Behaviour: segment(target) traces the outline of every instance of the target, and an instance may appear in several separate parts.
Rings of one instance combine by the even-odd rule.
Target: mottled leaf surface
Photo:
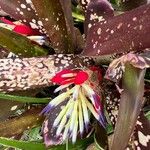
[[[138,117],[135,128],[130,138],[130,140],[127,147],[126,146],[126,150],[138,150],[140,147],[143,150],[149,150],[150,142],[150,135],[149,137],[150,131],[150,122],[144,115],[142,111],[141,111],[139,116]],[[112,86],[111,88],[115,89],[110,91],[109,90],[110,87],[105,87],[105,91],[106,89],[108,90],[106,96],[106,109],[108,113],[108,115],[113,126],[114,128],[117,120],[117,119],[119,107],[120,99],[120,95],[116,88]]]
[[[37,57],[27,58],[12,58],[0,59],[0,70],[2,70],[0,73],[0,91],[6,92],[10,91],[14,91],[32,89],[48,86],[52,84],[50,80],[56,73],[64,69],[75,68],[82,68],[87,67],[93,65],[93,59],[89,57],[78,56],[72,55],[67,55],[59,54],[57,55],[51,55],[47,57],[43,57],[35,58]]]
[[[72,21],[70,20],[69,15],[69,14],[67,16],[65,15],[66,13],[70,13],[70,8],[68,8],[65,1],[61,0],[50,0],[52,1],[46,0],[41,1],[33,0],[32,1],[33,3],[41,21],[43,25],[47,31],[47,33],[52,43],[52,45],[57,53],[68,53],[73,52],[73,46],[72,35],[71,31],[74,29],[70,28],[73,25],[69,23]],[[67,0],[67,1],[70,6],[70,1]],[[66,9],[65,10],[65,11],[62,10]],[[44,10],[46,11],[43,11]]]
[[[102,55],[106,54],[119,53],[136,50],[136,51],[139,50],[150,47],[150,29],[149,31],[150,23],[150,4],[148,4],[137,8],[131,11],[129,11],[121,15],[113,17],[113,18],[106,20],[102,21],[91,27],[88,34],[86,43],[86,47],[83,53],[83,54],[90,55]]]
[[[42,24],[37,14],[31,1],[32,0],[0,0],[0,5],[1,9],[5,11],[7,13],[13,18],[20,21],[28,26],[29,26],[33,29],[40,31],[40,32],[45,34],[46,33],[45,29],[44,29]]]
[[[87,10],[85,16],[85,23],[84,28],[85,34],[88,34],[88,30],[94,25],[98,22],[105,21],[103,20],[110,18],[111,16],[112,18],[114,14],[113,13],[113,9],[110,3],[106,0],[95,0],[91,1],[88,5]],[[100,35],[101,31],[101,30],[98,31]]]

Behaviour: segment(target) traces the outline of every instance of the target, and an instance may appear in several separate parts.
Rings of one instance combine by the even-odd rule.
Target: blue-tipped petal
[[[66,113],[66,117],[69,119],[72,114],[72,113],[74,109],[74,105],[75,101],[71,99],[70,101],[70,105]]]
[[[44,114],[47,115],[54,107],[49,104],[41,111],[40,115]]]

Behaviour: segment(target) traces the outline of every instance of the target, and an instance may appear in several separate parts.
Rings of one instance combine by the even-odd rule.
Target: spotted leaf
[[[101,55],[108,54],[119,53],[136,50],[136,51],[139,50],[150,47],[150,29],[149,31],[150,23],[150,4],[148,4],[137,8],[131,11],[129,11],[121,15],[113,17],[110,19],[102,21],[99,23],[97,23],[91,27],[88,33],[85,50],[84,50],[83,54],[92,55]]]
[[[122,83],[122,87],[123,91],[121,93],[120,103],[118,115],[116,124],[114,132],[114,135],[112,140],[111,149],[116,149],[120,150],[124,149],[127,145],[131,136],[131,135],[134,130],[135,125],[141,108],[143,104],[144,85],[144,78],[145,70],[143,70],[135,68],[127,63],[125,67],[125,71],[123,75]]]
[[[71,1],[69,0],[65,1],[61,0],[50,0],[52,1],[46,0],[42,1],[32,0],[33,3],[41,21],[47,31],[47,33],[52,43],[52,45],[57,53],[68,53],[73,52],[73,41],[72,41],[74,34],[72,26],[73,26],[72,17],[70,13],[71,13],[70,7],[69,6],[71,5]],[[42,11],[45,10],[47,11]]]
[[[126,150],[138,150],[139,148],[143,150],[149,150],[150,144],[150,135],[149,137],[150,129],[150,123],[146,117],[144,115],[142,111],[141,111],[136,123],[135,128],[130,138],[130,140],[127,147],[126,146]],[[117,120],[117,119],[119,107],[120,99],[120,95],[115,87],[111,87],[111,88],[115,89],[113,91],[107,92],[106,97],[106,109],[108,113],[108,115],[113,126],[114,128]],[[106,87],[104,88],[106,88],[108,91],[110,87]]]
[[[0,73],[0,91],[7,91],[22,90],[33,89],[42,87],[50,85],[51,83],[50,79],[58,72],[64,69],[78,68],[82,68],[86,66],[90,66],[93,65],[93,61],[94,60],[89,57],[82,57],[71,55],[65,55],[60,54],[56,55],[52,55],[48,57],[44,57],[34,58],[36,57],[28,58],[14,58],[0,59],[0,71],[1,69]]]
[[[39,31],[44,34],[46,33],[45,29],[44,29],[42,24],[37,14],[31,1],[32,0],[0,0],[0,5],[1,9],[5,11],[7,13],[12,17],[15,19],[20,21],[26,25],[31,27],[31,28]]]
[[[150,148],[150,121],[145,117],[143,112],[141,112],[136,123],[135,129],[132,136],[131,137],[130,142],[129,140],[129,144],[126,149],[127,150],[140,150],[138,149],[145,150],[149,150]]]
[[[78,1],[84,12],[88,11],[87,10],[88,4],[92,1],[90,0],[78,0]]]
[[[123,73],[125,70],[125,64],[128,63],[132,64],[134,67],[142,69],[149,68],[150,66],[150,60],[149,55],[150,57],[149,53],[150,53],[148,50],[147,53],[146,51],[144,55],[144,53],[140,55],[138,54],[129,53],[125,55],[123,55],[123,56],[112,61],[109,66],[106,72],[105,76],[106,78],[111,80],[115,82],[119,82],[122,77]]]
[[[106,0],[95,0],[91,1],[88,5],[85,17],[85,26],[84,31],[85,29],[85,34],[87,34],[89,29],[95,24],[98,22],[104,21],[104,20],[109,18],[112,17],[113,17],[113,9],[110,3]],[[98,34],[101,34],[101,30],[100,31],[99,29]]]

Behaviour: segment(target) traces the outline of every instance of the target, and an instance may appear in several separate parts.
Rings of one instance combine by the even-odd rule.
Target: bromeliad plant
[[[78,29],[74,27],[70,0],[45,0],[41,1],[33,0],[0,0],[0,6],[2,10],[8,14],[11,18],[2,17],[0,25],[0,45],[3,49],[3,52],[7,50],[16,54],[16,56],[0,59],[0,92],[6,92],[23,91],[45,87],[54,84],[58,85],[54,92],[57,94],[39,114],[46,116],[42,129],[45,145],[48,146],[59,145],[71,140],[74,144],[77,139],[86,138],[92,135],[95,128],[95,139],[96,145],[102,149],[118,150],[129,149],[150,149],[149,121],[143,115],[142,107],[144,104],[144,81],[145,69],[150,67],[150,53],[148,48],[150,47],[150,5],[143,2],[144,5],[119,15],[113,14],[116,12],[109,1],[105,0],[82,0],[76,1],[83,11],[85,17],[84,28],[85,40],[81,35]],[[105,81],[102,76],[105,74],[104,64],[100,60],[106,55],[115,58],[108,67],[105,76]],[[110,121],[115,129],[111,137],[107,129]],[[99,67],[97,63],[99,61],[102,63]],[[111,82],[109,80],[115,81],[115,85]],[[118,1],[121,5],[124,1]],[[147,132],[143,129],[147,128]]]

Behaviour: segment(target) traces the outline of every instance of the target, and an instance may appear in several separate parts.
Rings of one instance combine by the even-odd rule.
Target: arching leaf
[[[100,55],[116,53],[119,53],[136,50],[135,51],[150,47],[150,29],[149,31],[150,23],[150,4],[147,4],[135,9],[131,11],[129,11],[121,15],[113,17],[110,19],[101,22],[96,24],[91,27],[88,33],[85,50],[84,50],[83,54],[90,55]]]
[[[135,68],[132,66],[128,64],[126,64],[125,72],[123,75],[122,86],[123,92],[122,90],[120,102],[119,111],[115,128],[114,135],[112,140],[111,147],[109,147],[113,150],[114,149],[122,150],[125,149],[128,144],[129,140],[131,135],[134,130],[135,125],[143,103],[144,85],[144,77],[145,71],[140,69]]]

